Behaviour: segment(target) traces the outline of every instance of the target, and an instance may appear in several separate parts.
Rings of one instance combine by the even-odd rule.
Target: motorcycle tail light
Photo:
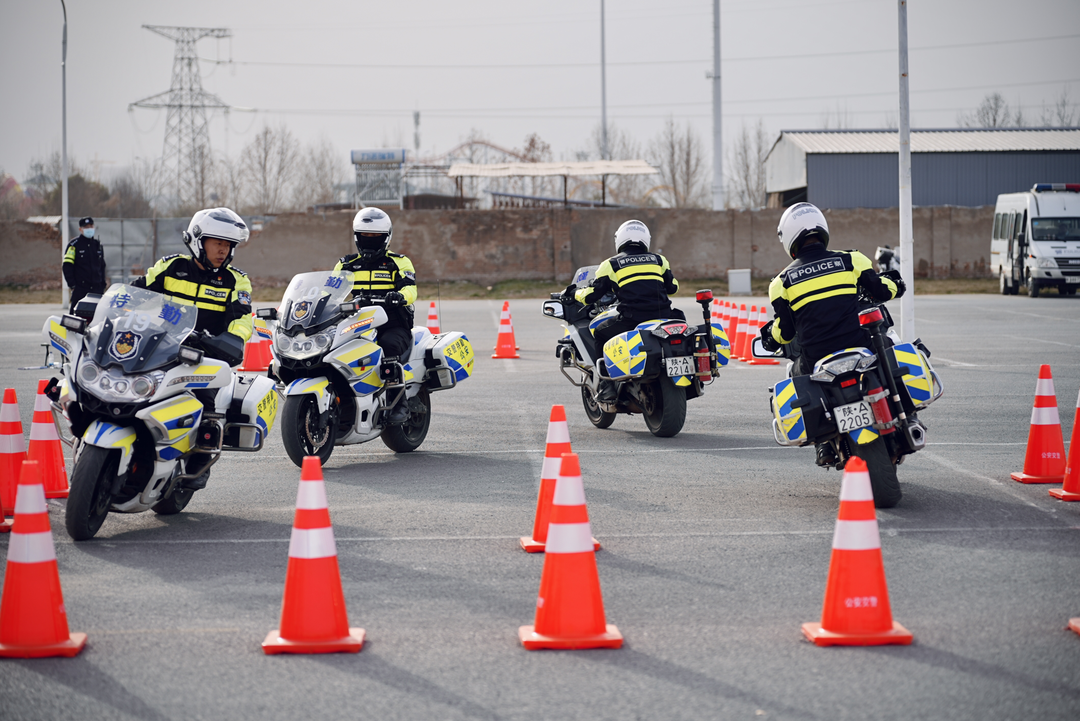
[[[860,325],[864,326],[873,324],[883,322],[884,316],[879,308],[873,308],[860,312],[859,317]]]
[[[671,323],[661,326],[662,330],[668,335],[680,335],[685,334],[688,328],[688,324],[684,323]]]

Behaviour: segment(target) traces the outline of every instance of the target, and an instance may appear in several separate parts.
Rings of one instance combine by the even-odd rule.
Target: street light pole
[[[910,124],[907,13],[907,0],[898,1],[899,89],[899,212],[901,276],[907,287],[907,292],[901,300],[900,338],[909,343],[915,340],[914,291],[913,269],[914,265],[912,211]]]
[[[601,12],[601,81],[602,107],[602,136],[601,159],[606,160],[610,159],[608,143],[606,103],[606,62],[605,39],[605,5],[604,0],[601,0],[600,6]]]
[[[714,211],[724,210],[722,127],[721,98],[720,39],[720,0],[713,0],[713,32],[714,36],[713,51],[713,69],[710,76],[712,81],[713,143],[713,172],[712,203]]]
[[[68,166],[66,132],[66,65],[67,43],[67,27],[66,4],[61,0],[64,19],[62,42],[62,177],[62,216],[60,236],[61,260],[61,268],[62,268],[68,226],[69,199],[68,192]],[[62,305],[66,308],[69,301],[69,291],[61,271]]]

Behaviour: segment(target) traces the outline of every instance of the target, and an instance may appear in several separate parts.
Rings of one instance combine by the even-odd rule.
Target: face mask
[[[88,238],[93,238],[95,234],[95,228],[84,228],[82,232],[83,235]]]

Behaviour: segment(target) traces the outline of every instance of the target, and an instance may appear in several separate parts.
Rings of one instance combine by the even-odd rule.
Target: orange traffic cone
[[[732,319],[735,326],[735,333],[732,345],[732,358],[740,360],[745,360],[740,352],[746,332],[748,317],[748,313],[746,304],[740,304],[737,314],[733,311],[733,315]]]
[[[365,640],[365,629],[349,627],[321,467],[318,457],[309,456],[304,458],[298,492],[295,518],[291,537],[280,628],[270,632],[261,646],[266,654],[297,653],[360,652]]]
[[[1080,634],[1080,617],[1075,618],[1071,618],[1069,623],[1068,628],[1078,634]]]
[[[562,455],[572,453],[564,406],[556,404],[552,407],[549,423],[534,525],[531,537],[520,537],[519,542],[523,550],[530,553],[541,552],[545,550],[553,498]],[[593,537],[594,550],[600,550],[600,543]]]
[[[259,372],[267,370],[273,359],[271,350],[272,340],[272,334],[262,319],[254,318],[253,332],[245,345],[243,362],[238,370],[246,372]]]
[[[67,498],[69,493],[68,480],[62,446],[54,423],[50,400],[44,393],[48,381],[39,379],[38,389],[32,420],[27,459],[39,461],[46,498]]]
[[[73,657],[86,645],[86,633],[69,633],[44,489],[37,460],[25,461],[21,472],[15,507],[15,521],[8,546],[7,563],[0,608],[0,657],[25,658],[60,656]]]
[[[430,303],[427,320],[427,329],[433,334],[440,334],[440,323],[435,301],[431,301]]]
[[[1066,465],[1063,438],[1050,366],[1044,363],[1040,368],[1036,389],[1023,472],[1009,474],[1013,480],[1023,483],[1063,483]]]
[[[1080,395],[1078,395],[1077,404],[1072,430],[1071,438],[1064,476],[1063,487],[1059,489],[1050,489],[1049,494],[1065,501],[1080,501]]]
[[[545,557],[538,598],[534,625],[519,627],[519,639],[527,650],[546,648],[571,649],[606,647],[620,648],[624,639],[616,627],[606,623],[578,457],[571,453],[563,455],[554,493]]]
[[[803,634],[818,646],[839,645],[858,645],[911,644],[913,635],[892,619],[881,553],[880,539],[869,475],[864,459],[853,457],[847,463],[842,481],[839,512],[833,539],[832,553],[821,622],[802,624]]]
[[[721,307],[719,299],[714,297],[711,305],[710,322],[713,323],[720,323],[722,324]]]
[[[735,332],[737,328],[733,327],[731,321],[731,305],[730,301],[724,301],[721,308],[721,313],[722,323],[726,333],[728,334],[730,343],[735,341]]]
[[[760,335],[761,328],[769,322],[769,314],[764,304],[759,310],[756,323],[750,329],[751,334],[747,346],[750,357],[748,361],[748,365],[779,365],[779,361],[774,359],[762,358],[753,357],[751,345],[754,338]]]
[[[509,302],[505,300],[501,314],[499,330],[495,352],[492,357],[494,359],[512,359],[521,357],[516,353],[517,348],[509,307]]]
[[[4,392],[2,404],[0,408],[0,516],[8,515],[6,511],[14,508],[19,476],[21,471],[22,463],[26,458],[25,443],[17,402],[16,391],[12,388],[7,388]],[[7,532],[11,525],[0,517],[0,532]]]
[[[740,356],[746,363],[753,359],[750,346],[752,338],[756,330],[756,322],[758,314],[758,310],[756,305],[752,305],[748,312],[745,324],[745,329],[740,339]]]

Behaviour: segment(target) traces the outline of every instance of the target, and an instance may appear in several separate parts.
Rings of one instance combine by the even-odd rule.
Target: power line
[[[250,61],[220,60],[209,58],[199,58],[202,62],[219,65],[236,65],[256,67],[279,67],[380,70],[484,70],[567,69],[594,68],[599,66],[599,62],[514,64],[383,64],[296,62],[288,61]],[[895,54],[895,48],[869,50],[763,56],[725,57],[722,62],[754,62],[766,60],[787,60],[844,57],[886,54]],[[913,51],[928,51],[1042,42],[1077,39],[1080,34],[1072,34],[1036,38],[1014,39],[971,43],[940,45],[912,48]],[[708,64],[711,59],[688,59],[680,60],[624,61],[606,63],[612,66],[634,67],[663,65]]]

